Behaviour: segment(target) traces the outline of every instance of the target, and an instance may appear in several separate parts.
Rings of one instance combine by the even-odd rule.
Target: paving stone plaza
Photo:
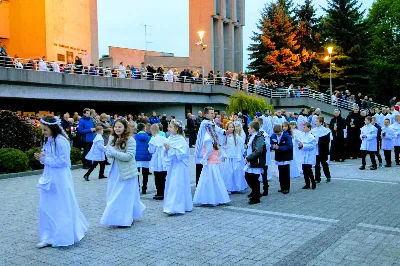
[[[77,198],[82,211],[90,222],[90,228],[85,238],[76,245],[65,248],[52,248],[36,249],[35,244],[39,242],[37,225],[38,221],[38,190],[35,186],[39,176],[18,177],[0,180],[1,193],[0,198],[0,265],[358,265],[400,265],[400,216],[399,191],[400,183],[399,166],[385,169],[359,171],[360,160],[348,160],[343,163],[331,163],[332,183],[326,184],[324,178],[315,191],[300,189],[304,184],[303,178],[292,179],[290,193],[286,195],[277,192],[279,183],[275,177],[270,183],[270,195],[261,199],[261,204],[251,206],[247,204],[247,193],[231,195],[232,205],[213,207],[196,207],[193,212],[178,216],[168,216],[162,212],[162,202],[153,200],[154,190],[154,176],[150,176],[148,194],[141,197],[147,208],[142,219],[129,229],[103,227],[99,223],[104,208],[107,180],[95,180],[96,170],[92,175],[90,183],[83,180],[84,169],[73,170]],[[195,165],[191,157],[191,172],[193,185],[195,178]]]

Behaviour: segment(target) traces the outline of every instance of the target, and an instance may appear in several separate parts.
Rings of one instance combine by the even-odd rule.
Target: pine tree
[[[399,96],[400,88],[400,5],[400,1],[386,0],[377,0],[372,5],[367,18],[368,31],[371,36],[368,48],[368,67],[372,90],[375,94],[374,99],[378,98],[380,102],[384,102],[388,103],[388,100],[394,96]]]
[[[327,0],[328,7],[322,9],[327,13],[322,20],[322,35],[325,46],[334,46],[334,51],[335,55],[332,61],[335,65],[333,71],[337,72],[337,76],[333,82],[334,87],[338,87],[342,89],[348,89],[354,93],[368,91],[368,81],[367,70],[365,66],[366,47],[368,42],[368,37],[366,29],[366,25],[363,17],[365,11],[361,10],[361,3],[357,0]],[[329,84],[329,76],[325,75],[322,83]],[[329,65],[326,66],[329,70]],[[322,53],[326,53],[326,50]]]
[[[312,0],[305,0],[304,5],[298,5],[295,11],[296,16],[297,20],[297,33],[296,38],[298,42],[301,61],[300,78],[301,81],[310,85],[319,85],[319,77],[320,79],[319,69],[316,65],[316,58],[317,52],[320,48],[321,44],[321,35],[319,32],[319,24],[320,20],[316,16],[316,10],[313,5]]]
[[[262,12],[262,17],[259,22],[258,27],[261,33],[254,32],[252,39],[255,43],[247,49],[252,52],[249,58],[253,60],[248,67],[252,73],[262,76],[267,76],[271,78],[279,79],[286,76],[297,74],[300,63],[301,63],[299,54],[297,54],[299,47],[296,40],[296,30],[293,26],[292,21],[282,5],[275,3],[271,3],[265,6]]]

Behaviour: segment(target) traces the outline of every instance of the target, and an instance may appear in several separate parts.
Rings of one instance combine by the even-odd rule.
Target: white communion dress
[[[43,147],[42,153],[46,156],[41,158],[41,163],[45,165],[43,173],[36,187],[40,188],[39,193],[39,232],[41,242],[55,246],[69,246],[79,241],[84,237],[89,225],[85,217],[81,212],[75,196],[74,185],[70,168],[71,167],[70,154],[70,143],[64,136],[58,135],[55,140],[50,136]]]

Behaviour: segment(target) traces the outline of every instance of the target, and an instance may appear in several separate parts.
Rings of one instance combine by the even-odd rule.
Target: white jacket
[[[394,146],[400,146],[400,123],[399,123],[395,121],[390,127],[394,132],[394,136],[393,141]]]
[[[302,164],[306,164],[315,165],[316,161],[316,149],[317,141],[315,137],[310,133],[312,132],[304,132],[299,139],[301,143],[302,141],[303,147],[299,150],[301,150],[303,156],[302,157]],[[298,145],[296,148],[294,145],[293,149],[298,149]]]
[[[105,156],[106,148],[104,145],[104,140],[101,134],[96,134],[96,136],[93,141],[93,144],[90,150],[86,156],[85,159],[92,161],[103,161],[105,160]]]
[[[385,150],[393,150],[394,146],[394,144],[393,139],[395,138],[393,129],[389,126],[385,126],[383,127],[382,128],[382,149]],[[383,134],[384,132],[385,134],[385,135]]]
[[[378,130],[374,125],[370,124],[368,124],[361,128],[361,131],[360,138],[362,141],[360,150],[370,151],[374,151],[375,153],[378,149],[377,148],[377,138]],[[364,139],[363,135],[367,135],[366,136]]]
[[[154,172],[158,172],[167,171],[167,169],[164,162],[164,154],[163,147],[164,149],[164,144],[166,141],[168,139],[161,135],[157,135],[154,137],[150,139],[148,150],[151,155],[152,153],[152,157],[150,163],[150,167]]]
[[[278,125],[276,124],[282,125],[285,121],[286,123],[286,120],[284,116],[281,116],[281,118],[277,117],[279,116],[274,116],[272,120],[272,122],[274,125]]]
[[[127,144],[124,150],[120,150],[117,146],[111,146],[112,141],[114,136],[110,136],[108,145],[107,146],[107,156],[111,159],[110,163],[113,164],[114,160],[116,160],[121,180],[125,180],[136,177],[140,174],[139,173],[136,164],[135,158],[136,150],[136,142],[133,137],[129,137]]]

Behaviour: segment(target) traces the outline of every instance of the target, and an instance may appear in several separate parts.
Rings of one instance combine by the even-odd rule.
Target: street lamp
[[[207,45],[203,43],[203,40],[205,32],[206,31],[200,30],[196,33],[198,33],[200,39],[201,40],[196,43],[197,46],[201,46],[203,52],[202,53],[202,72],[203,84],[204,82],[204,76],[205,78],[204,73],[204,51],[207,47]]]
[[[323,59],[326,61],[328,61],[329,58],[330,66],[330,92],[331,98],[333,94],[332,89],[332,63],[331,61],[332,57],[333,47],[328,47],[327,49],[329,56],[327,56]]]

